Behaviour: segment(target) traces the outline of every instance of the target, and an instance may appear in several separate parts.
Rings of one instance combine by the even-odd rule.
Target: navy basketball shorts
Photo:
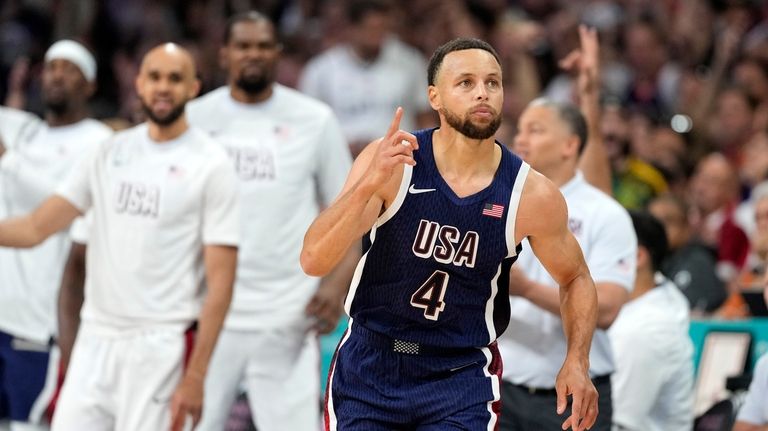
[[[453,350],[430,348],[383,337],[355,323],[351,323],[339,345],[330,371],[326,397],[325,430],[356,431],[412,430],[417,431],[460,430],[494,430],[497,426],[500,409],[500,396],[499,385],[502,369],[500,356],[496,344],[484,348]]]
[[[8,420],[22,422],[41,423],[45,418],[56,390],[58,374],[58,349],[49,345],[17,338],[0,330],[0,420]]]

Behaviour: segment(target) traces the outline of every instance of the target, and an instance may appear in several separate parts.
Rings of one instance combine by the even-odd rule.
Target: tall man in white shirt
[[[629,215],[617,202],[586,182],[577,168],[579,156],[587,140],[587,125],[581,113],[574,106],[558,104],[539,98],[528,106],[521,116],[513,150],[524,160],[559,186],[568,206],[569,228],[580,244],[598,292],[598,319],[590,353],[590,374],[599,394],[599,416],[592,430],[611,430],[610,375],[614,369],[609,342],[605,329],[609,327],[628,298],[634,282],[637,243]],[[522,253],[510,274],[511,320],[506,332],[499,338],[499,346],[505,366],[503,376],[501,430],[559,429],[564,419],[555,412],[556,393],[555,384],[560,362],[566,351],[563,323],[559,315],[560,297],[557,285],[534,255]]]
[[[191,56],[177,45],[169,44],[152,49],[143,60],[136,86],[149,121],[118,134],[97,148],[54,194],[28,215],[0,222],[0,245],[15,247],[32,247],[69,225],[72,220],[91,208],[94,215],[89,240],[86,289],[81,325],[66,378],[53,419],[53,430],[180,430],[187,420],[196,423],[199,419],[208,362],[229,304],[236,265],[239,222],[236,179],[224,152],[204,132],[189,128],[184,115],[184,104],[198,93],[199,85]],[[196,337],[190,332],[197,325]]]
[[[96,62],[88,50],[76,41],[62,40],[53,44],[45,54],[41,81],[46,120],[42,121],[26,113],[3,107],[0,115],[0,218],[22,215],[32,211],[54,192],[57,185],[91,152],[111,135],[111,130],[101,123],[87,117],[87,102],[95,90]],[[58,374],[58,351],[53,342],[57,334],[55,305],[57,292],[70,242],[67,232],[60,232],[31,249],[0,248],[0,363],[0,421],[10,419],[10,430],[41,428],[56,386]]]
[[[427,84],[423,71],[427,68],[426,61],[418,51],[397,39],[393,33],[393,5],[387,0],[351,0],[347,6],[348,33],[345,42],[331,48],[312,59],[305,68],[299,84],[300,90],[329,104],[339,118],[346,138],[355,156],[372,140],[378,138],[381,132],[388,127],[392,112],[399,106],[405,108],[402,123],[404,131],[435,125],[437,120],[430,108],[425,91]]]
[[[220,430],[224,428],[228,413],[241,387],[245,386],[255,424],[259,430],[313,430],[318,428],[320,391],[319,352],[316,327],[321,333],[333,330],[338,321],[358,250],[352,250],[347,267],[322,281],[304,274],[299,263],[303,235],[321,208],[329,205],[341,189],[351,165],[351,158],[340,128],[330,108],[324,104],[274,82],[281,48],[272,22],[262,14],[249,12],[234,16],[229,20],[221,53],[222,62],[228,73],[228,84],[190,103],[188,111],[191,124],[207,131],[227,150],[239,178],[242,215],[241,244],[233,302],[212,359],[206,386],[206,399],[200,430]]]
[[[688,301],[677,286],[663,276],[659,269],[668,249],[666,234],[663,225],[648,212],[632,212],[631,217],[639,243],[637,259],[637,276],[630,300],[622,309],[608,332],[615,357],[616,369],[612,376],[613,417],[614,429],[618,431],[691,431],[693,424],[693,345],[688,333],[690,318]]]

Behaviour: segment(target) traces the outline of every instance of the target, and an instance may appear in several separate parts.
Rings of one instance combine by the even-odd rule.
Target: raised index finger
[[[403,113],[403,108],[399,106],[396,110],[394,117],[387,132],[385,139],[391,138],[400,128],[400,123]]]

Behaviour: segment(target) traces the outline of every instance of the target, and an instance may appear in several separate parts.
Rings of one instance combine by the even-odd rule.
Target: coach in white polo
[[[570,229],[580,244],[598,292],[598,321],[590,353],[590,374],[599,393],[599,416],[592,430],[611,430],[610,375],[614,370],[609,340],[604,330],[609,327],[628,298],[634,282],[637,242],[629,215],[615,200],[588,184],[577,170],[578,157],[587,139],[587,125],[582,115],[575,107],[538,99],[530,103],[521,116],[513,150],[524,160],[559,186],[568,206]],[[499,339],[499,346],[504,365],[500,430],[560,429],[565,417],[556,414],[555,380],[566,351],[566,342],[559,312],[560,299],[557,285],[531,252],[522,254],[510,272],[511,316],[509,327]],[[523,249],[529,249],[524,240]]]

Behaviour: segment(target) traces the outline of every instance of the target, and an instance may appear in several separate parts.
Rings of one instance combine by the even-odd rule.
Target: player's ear
[[[195,78],[192,84],[191,83],[189,98],[191,99],[195,98],[199,94],[201,87],[201,83],[200,79],[196,78]]]
[[[136,77],[134,83],[135,90],[138,95],[140,96],[142,95],[143,79],[142,75],[140,72]]]
[[[436,86],[430,85],[427,90],[428,99],[431,106],[435,111],[439,111],[442,106],[440,98],[439,92]]]

